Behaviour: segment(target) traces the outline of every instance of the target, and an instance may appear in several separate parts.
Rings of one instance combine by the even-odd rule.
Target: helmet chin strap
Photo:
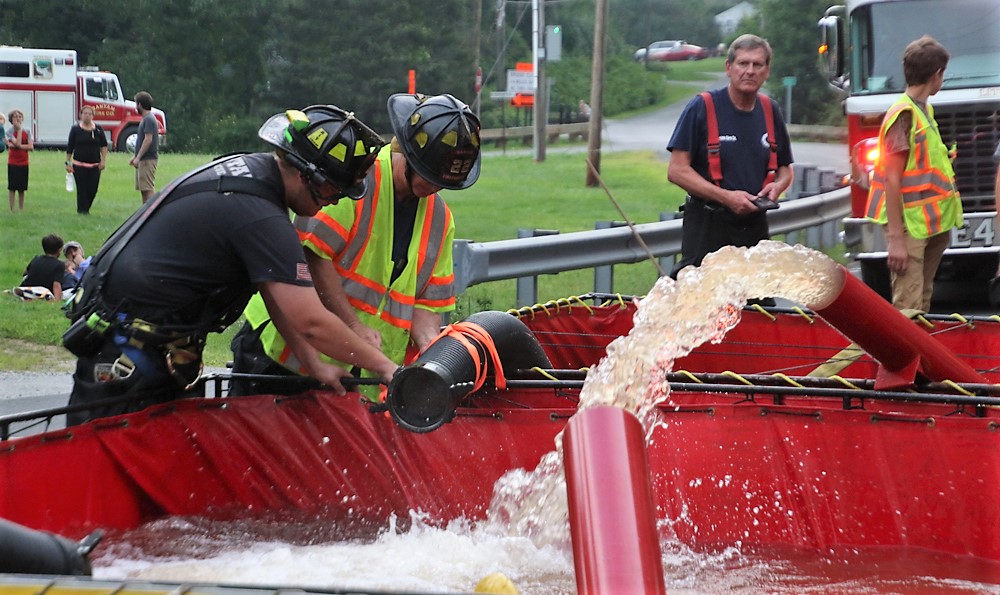
[[[412,186],[412,181],[414,173],[408,161],[404,160],[405,165],[404,170],[404,177],[406,181],[407,185],[407,194],[400,199],[418,198]]]
[[[324,199],[314,181],[314,169],[302,159],[296,155],[287,152],[286,156],[288,160],[299,172],[301,180],[309,192],[312,199],[318,206],[322,207],[334,202],[345,195],[340,195],[330,199]]]
[[[302,172],[301,177],[303,182],[307,188],[313,201],[321,207],[332,202],[332,201],[324,199],[318,188],[311,182],[310,177],[303,173]]]

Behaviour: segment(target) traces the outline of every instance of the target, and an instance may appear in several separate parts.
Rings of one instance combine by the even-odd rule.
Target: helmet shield
[[[394,94],[389,99],[387,105],[393,132],[401,147],[407,161],[416,173],[431,183],[442,188],[458,190],[467,188],[474,184],[479,177],[481,165],[480,144],[480,122],[465,103],[448,94],[427,97],[419,94]]]
[[[363,197],[367,189],[366,175],[376,158],[378,152],[385,143],[380,136],[350,113],[332,105],[307,107],[303,110],[291,110],[273,116],[264,123],[258,133],[261,139],[285,152],[288,162],[301,172],[308,182],[317,186],[327,183],[337,187],[348,197],[355,199]]]

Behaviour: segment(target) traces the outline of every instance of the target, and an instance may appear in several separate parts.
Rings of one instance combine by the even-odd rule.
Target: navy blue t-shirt
[[[722,187],[729,190],[743,190],[756,195],[762,190],[766,176],[770,150],[766,139],[767,127],[761,102],[757,101],[752,112],[744,112],[735,108],[725,87],[710,92],[714,102],[718,121],[722,170]],[[712,181],[708,171],[706,106],[703,98],[698,94],[687,105],[682,113],[667,147],[669,151],[678,150],[690,152],[692,168],[706,179]],[[772,100],[777,151],[778,167],[790,165],[793,161],[788,134],[777,103]]]
[[[183,197],[159,207],[122,250],[112,265],[104,291],[105,300],[112,306],[122,304],[130,315],[158,324],[199,324],[207,311],[241,312],[258,285],[269,281],[311,287],[312,283],[303,252],[284,200],[284,185],[272,154],[260,153],[233,157],[191,178],[187,183],[217,179],[220,175],[254,177],[270,189],[269,196],[209,191]]]

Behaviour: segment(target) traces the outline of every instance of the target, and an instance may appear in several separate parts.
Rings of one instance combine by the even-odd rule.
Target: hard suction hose
[[[80,542],[75,542],[56,534],[32,529],[0,518],[0,573],[21,573],[26,574],[91,576],[92,570],[88,556],[104,534],[98,530]]]
[[[507,313],[498,311],[487,311],[473,314],[461,322],[445,328],[441,335],[412,363],[395,374],[388,388],[387,403],[393,419],[406,430],[422,433],[436,429],[453,418],[457,408],[466,397],[480,388],[488,376],[493,375],[496,379],[497,388],[505,388],[504,369],[512,370],[536,367],[551,368],[549,360],[533,333],[517,318]]]

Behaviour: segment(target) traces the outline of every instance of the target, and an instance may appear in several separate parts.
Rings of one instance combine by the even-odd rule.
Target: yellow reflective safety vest
[[[884,157],[886,153],[884,142],[887,131],[903,111],[908,110],[912,113],[912,124],[909,136],[910,151],[901,182],[904,222],[909,235],[918,239],[930,237],[947,231],[962,224],[963,214],[960,198],[954,182],[954,173],[948,150],[943,141],[933,117],[933,106],[927,104],[927,114],[907,95],[903,94],[890,108],[882,122],[879,138],[879,158],[876,163],[868,200],[866,217],[882,224],[888,223],[885,208],[885,180]]]
[[[414,308],[442,313],[455,309],[452,247],[454,236],[454,224],[450,210],[438,194],[419,199],[406,266],[391,284],[394,223],[394,197],[391,167],[391,149],[388,145],[381,150],[369,176],[368,193],[360,200],[342,200],[338,204],[325,206],[315,217],[296,217],[295,225],[304,246],[332,263],[340,276],[349,301],[362,323],[381,332],[383,353],[398,364],[403,364],[409,342]],[[261,334],[260,339],[268,356],[296,373],[304,374],[301,364],[272,324],[268,324]],[[258,293],[244,310],[247,320],[255,330],[270,319],[263,301]],[[349,365],[321,355],[322,360],[350,369]]]

